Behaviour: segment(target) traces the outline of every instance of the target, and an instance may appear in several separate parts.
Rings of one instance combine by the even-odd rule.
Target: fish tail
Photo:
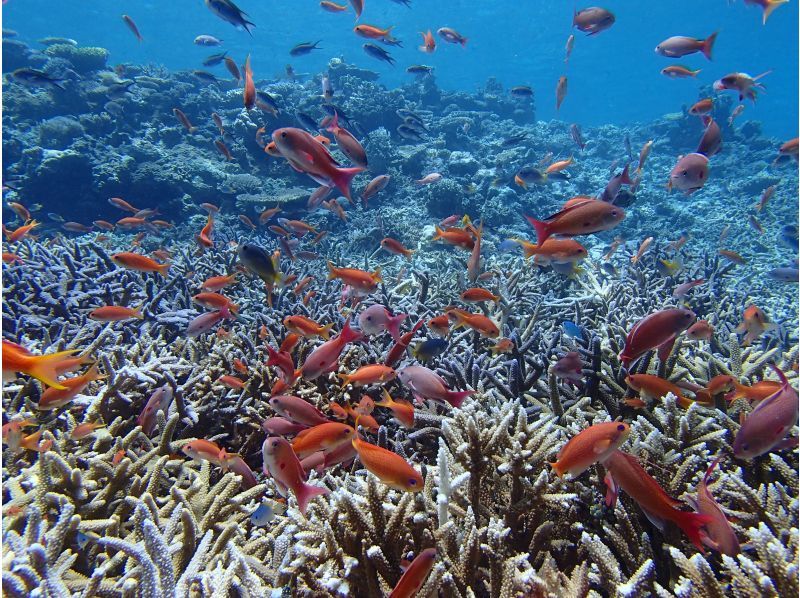
[[[447,402],[451,404],[455,408],[460,408],[463,403],[464,399],[468,397],[473,395],[475,391],[448,391],[446,397]]]
[[[434,235],[432,240],[438,240],[442,238],[443,238],[444,232],[438,225],[435,225],[435,235]]]
[[[712,48],[718,34],[718,32],[714,32],[705,39],[702,44],[701,51],[708,60],[712,60]]]
[[[379,401],[375,401],[375,405],[383,407],[391,408],[395,403],[388,391],[384,387],[383,392],[383,398]]]
[[[396,343],[400,337],[400,327],[405,319],[406,319],[408,314],[400,314],[389,318],[387,325],[387,329],[391,336]]]
[[[327,262],[328,272],[329,270],[327,279],[330,280],[337,278],[337,275],[336,268],[332,261],[328,260],[330,261]]]
[[[65,390],[66,387],[57,381],[58,375],[58,368],[65,358],[77,352],[77,349],[63,351],[47,355],[29,357],[31,365],[27,369],[26,373],[37,379],[46,385],[54,388],[58,390]]]
[[[349,374],[341,373],[342,374],[338,374],[338,376],[341,380],[342,384],[343,387],[348,385],[349,383],[350,385],[350,376]]]
[[[535,230],[537,235],[537,245],[541,246],[544,242],[550,235],[547,222],[537,220],[530,216],[524,216],[527,220]]]
[[[709,516],[692,512],[676,511],[669,513],[670,517],[681,529],[696,547],[703,553],[705,552],[703,547],[701,529],[713,519]]]
[[[348,201],[352,203],[350,183],[354,176],[365,170],[364,168],[359,166],[360,167],[340,168],[334,168],[334,174],[332,177],[332,181],[336,187],[344,196]]]
[[[171,263],[164,263],[166,264],[159,265],[157,269],[159,274],[163,277],[166,278],[168,277],[168,274],[171,267]]]
[[[553,471],[558,477],[562,477],[565,473],[558,461],[554,462],[550,462],[548,463],[551,467]]]
[[[327,341],[330,337],[330,332],[334,324],[330,323],[322,327],[322,328],[319,332],[319,336],[320,336]]]
[[[766,24],[769,17],[776,8],[782,4],[787,3],[789,0],[767,0],[767,4],[763,7],[762,24]]]
[[[305,515],[308,504],[314,497],[326,495],[330,492],[327,488],[323,488],[303,483],[299,487],[296,492],[296,497],[301,514]]]
[[[363,338],[362,334],[352,329],[350,325],[350,321],[349,319],[345,321],[345,325],[340,334],[340,336],[344,343],[354,342]]]

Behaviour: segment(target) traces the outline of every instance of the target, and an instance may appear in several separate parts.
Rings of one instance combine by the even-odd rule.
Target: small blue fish
[[[441,338],[430,338],[415,345],[411,352],[415,358],[421,361],[427,361],[439,356],[447,349],[448,345],[447,341]]]
[[[583,334],[581,329],[578,325],[573,322],[569,321],[564,321],[562,324],[562,328],[565,335],[570,338],[581,339],[583,338]]]
[[[52,212],[48,212],[47,215],[48,219],[49,219],[55,222],[59,222],[61,223],[65,222],[65,219],[60,215],[56,213]]]
[[[271,522],[275,517],[275,512],[271,505],[264,501],[262,501],[256,510],[251,514],[250,519],[251,523],[256,526],[265,526]]]

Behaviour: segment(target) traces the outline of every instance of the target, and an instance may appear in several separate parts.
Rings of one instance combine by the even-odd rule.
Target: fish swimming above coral
[[[339,598],[466,596],[793,596],[798,594],[798,198],[797,137],[798,3],[779,0],[703,3],[575,5],[520,2],[513,4],[357,0],[296,3],[282,12],[255,0],[137,3],[121,11],[96,0],[41,5],[12,0],[3,4],[3,92],[2,487],[4,596],[329,596]]]

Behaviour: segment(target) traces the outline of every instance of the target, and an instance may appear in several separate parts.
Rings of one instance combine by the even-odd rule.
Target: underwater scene
[[[798,6],[797,0],[609,1],[598,7],[557,1],[481,2],[474,0],[185,0],[2,0],[2,406],[2,596],[14,597],[555,597],[790,597],[800,593],[798,510]]]

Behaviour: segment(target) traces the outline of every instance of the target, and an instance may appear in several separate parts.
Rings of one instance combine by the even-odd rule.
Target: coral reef
[[[775,378],[768,365],[776,364],[797,385],[797,289],[766,274],[798,255],[771,232],[796,221],[797,172],[773,163],[777,144],[760,136],[757,126],[725,128],[726,149],[714,159],[711,181],[689,200],[662,190],[676,154],[689,151],[700,130],[686,113],[627,128],[608,126],[583,131],[588,143],[565,178],[523,188],[513,183],[515,172],[576,147],[564,122],[534,122],[534,102],[515,99],[494,80],[476,94],[439,90],[433,77],[387,91],[372,73],[335,59],[328,68],[338,108],[360,127],[372,170],[358,176],[343,222],[333,209],[306,210],[315,183],[262,151],[255,140],[258,127],[296,126],[295,111],[322,118],[317,81],[258,81],[282,106],[278,116],[242,110],[241,95],[232,81],[202,82],[191,74],[127,65],[112,75],[97,49],[57,45],[36,56],[13,44],[13,65],[45,64],[47,72],[61,72],[67,62],[86,77],[68,76],[64,91],[10,87],[4,93],[4,173],[11,186],[5,198],[78,224],[121,217],[112,195],[141,208],[157,208],[166,225],[79,234],[53,219],[37,239],[6,240],[3,249],[21,259],[4,263],[3,337],[39,355],[73,349],[97,363],[103,376],[54,411],[38,408],[45,387],[23,374],[3,387],[4,424],[25,422],[40,433],[35,449],[5,441],[3,458],[3,594],[10,596],[379,596],[394,588],[409,557],[435,546],[438,556],[419,596],[788,596],[798,593],[798,477],[796,452],[782,446],[749,462],[735,458],[732,445],[749,401],[680,404],[673,394],[635,409],[626,380],[628,373],[652,373],[694,392],[722,373],[747,386]],[[475,391],[460,407],[424,400],[414,405],[414,426],[405,428],[380,407],[373,412],[377,425],[365,437],[409,461],[422,475],[423,489],[412,494],[385,485],[356,459],[310,474],[311,482],[332,492],[311,502],[305,514],[263,470],[261,450],[272,390],[279,380],[267,350],[286,342],[285,316],[303,315],[339,331],[367,305],[379,303],[408,316],[402,334],[462,302],[470,253],[431,239],[441,218],[465,214],[484,227],[480,284],[503,299],[470,309],[492,318],[511,348],[504,353],[472,329],[452,329],[445,350],[425,363],[452,389]],[[694,546],[677,527],[656,525],[625,492],[613,509],[605,504],[604,469],[599,463],[575,479],[556,477],[549,465],[566,441],[591,425],[621,418],[631,425],[624,446],[675,500],[692,497],[712,460],[723,457],[709,487],[745,548],[734,557]],[[519,213],[546,216],[574,194],[601,192],[612,173],[626,134],[637,144],[657,138],[639,187],[628,199],[628,218],[614,231],[583,238],[589,259],[567,272],[502,248],[509,238],[527,239],[533,234]],[[680,338],[665,360],[647,354],[627,372],[619,357],[629,329],[646,315],[683,305],[715,327],[710,340]],[[334,372],[296,383],[291,392],[328,414],[334,401],[351,408],[380,395],[372,388],[343,386],[335,375],[383,361],[395,342],[386,334],[347,344]],[[208,278],[237,272],[238,281],[224,290],[239,312],[210,333],[187,337],[188,324],[203,311],[192,299]],[[263,280],[240,270],[237,250],[246,242],[279,252],[283,280],[268,297]],[[357,307],[337,281],[326,280],[326,262],[381,271],[381,282]],[[211,441],[239,456],[255,475],[255,486],[218,462],[189,460],[183,450],[197,438]],[[142,253],[166,252],[171,267],[167,276],[119,268],[113,255],[134,249]],[[779,325],[745,347],[737,331],[744,308],[756,302]],[[152,394],[168,387],[175,398],[148,434],[139,419]],[[300,218],[315,231],[288,240],[258,216],[274,206],[290,230]],[[102,323],[90,315],[102,305],[141,306],[142,318]],[[746,224],[754,203],[769,184],[778,187],[760,218],[770,234],[758,235]],[[403,108],[420,116],[429,131],[417,142],[397,135]],[[579,356],[578,384],[557,376],[555,366],[569,352]],[[366,203],[356,197],[377,174],[391,175],[390,184]],[[416,251],[409,259],[377,251],[386,236]],[[289,353],[298,367],[322,341],[306,338]],[[198,232],[213,221],[212,246],[197,247]],[[678,283],[704,279],[682,299],[672,296]],[[408,387],[393,381],[386,386],[395,398],[413,398]],[[410,336],[412,345],[436,335],[429,324]],[[171,113],[178,106],[198,130],[188,131]],[[718,250],[739,250],[747,263],[727,262]],[[657,237],[647,253],[632,261],[642,238]],[[717,199],[733,190],[750,198],[733,204]],[[275,511],[266,523],[254,515],[266,503]],[[213,146],[220,138],[230,146],[230,161]],[[428,186],[413,183],[433,172],[443,177]],[[102,426],[87,436],[75,432],[85,423]],[[732,106],[721,101],[717,118],[724,121]],[[210,121],[212,110],[223,119],[225,133]],[[405,350],[399,363],[418,363]]]

